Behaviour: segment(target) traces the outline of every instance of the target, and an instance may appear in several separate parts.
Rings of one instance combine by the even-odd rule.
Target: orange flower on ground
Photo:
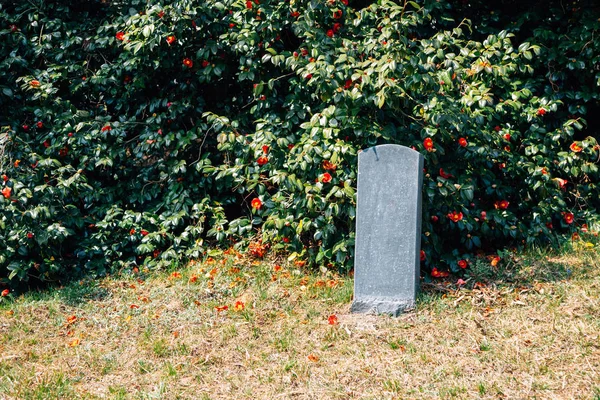
[[[262,156],[257,159],[257,164],[260,166],[262,166],[268,163],[268,158],[264,156]]]
[[[510,203],[509,202],[505,200],[500,200],[502,201],[496,201],[494,204],[494,205],[496,209],[505,210],[507,209]]]
[[[198,280],[198,276],[196,275],[192,275],[189,279],[189,283],[194,283]]]
[[[502,259],[498,256],[493,256],[490,262],[490,263],[492,267],[496,267],[500,261]]]
[[[166,41],[169,45],[170,45],[176,41],[176,37],[173,35],[169,35],[171,36],[167,36]]]
[[[335,315],[330,315],[328,318],[328,324],[331,325],[337,325],[338,323],[338,319],[336,315],[334,314]]]
[[[71,324],[75,322],[77,320],[77,316],[73,315],[72,315],[68,317],[67,318],[67,324]]]
[[[330,174],[326,172],[326,173],[323,174],[321,178],[321,182],[325,183],[329,183],[332,179],[332,178],[331,174]]]
[[[245,304],[241,301],[237,301],[234,306],[234,311],[239,312],[244,310],[245,306]]]
[[[226,305],[222,306],[219,306],[215,307],[216,311],[219,312],[226,311],[228,310],[228,306]]]
[[[1,297],[5,297],[9,295],[10,291],[9,289],[4,289],[1,293]]]
[[[251,207],[256,210],[260,210],[261,209],[263,204],[259,198],[254,198],[251,202]]]
[[[171,278],[176,279],[180,279],[182,276],[183,275],[179,272],[174,272],[171,274]]]
[[[423,142],[424,148],[429,152],[433,151],[433,140],[430,138],[426,138]]]
[[[577,153],[582,151],[583,149],[577,142],[573,142],[570,146],[570,148],[573,152],[577,152]]]
[[[458,266],[462,269],[466,269],[468,265],[468,262],[466,260],[462,259],[460,260],[459,260],[457,264],[458,264]]]
[[[3,196],[7,199],[10,198],[12,190],[10,187],[5,187],[1,192]]]
[[[75,347],[79,345],[80,343],[80,339],[75,339],[69,343],[69,347]]]
[[[274,267],[274,271],[277,272],[281,270],[283,268],[279,265],[275,265]]]
[[[38,87],[40,86],[40,82],[37,80],[34,80],[30,81],[30,86],[33,87]]]
[[[573,223],[574,219],[574,214],[573,214],[569,212],[563,212],[563,218],[566,223],[569,224]]]
[[[319,357],[312,354],[308,356],[308,360],[312,362],[317,362],[319,361]]]
[[[449,276],[449,272],[445,271],[440,271],[436,268],[434,267],[431,272],[431,276],[435,278],[440,278],[447,277]]]
[[[461,147],[466,147],[467,145],[468,144],[466,139],[464,138],[460,138],[458,141],[458,142]]]
[[[467,283],[466,281],[462,279],[458,279],[456,283],[457,286],[461,286],[466,284]]]
[[[189,67],[187,68],[192,68],[193,66],[193,61],[189,58],[184,58],[182,62],[184,66]]]
[[[454,211],[448,214],[447,213],[448,218],[455,222],[461,221],[463,219],[463,215],[462,212],[461,212]]]
[[[138,309],[141,307],[137,306],[139,305],[133,304],[131,306],[130,304],[130,309]]]
[[[117,40],[122,41],[124,40],[125,34],[124,32],[120,31],[118,32],[117,32],[115,36]]]

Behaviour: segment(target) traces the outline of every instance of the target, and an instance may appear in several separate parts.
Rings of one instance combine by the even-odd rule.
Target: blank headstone
[[[362,151],[358,157],[358,176],[356,229],[354,301],[351,308],[352,312],[366,313],[370,312],[391,314],[397,316],[402,312],[414,306],[419,284],[420,267],[421,215],[421,196],[423,161],[423,156],[410,148],[398,145],[380,145]]]

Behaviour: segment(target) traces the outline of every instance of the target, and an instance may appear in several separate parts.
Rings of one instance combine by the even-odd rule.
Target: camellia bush
[[[353,265],[357,153],[376,144],[395,143],[411,147],[424,155],[422,270],[437,276],[460,271],[476,258],[514,245],[548,245],[592,229],[600,202],[598,184],[600,108],[600,10],[593,1],[549,2],[531,12],[515,1],[443,1],[259,0],[155,1],[128,0],[34,1],[0,4],[0,279],[11,286],[31,279],[51,281],[84,273],[99,274],[138,266],[161,267],[201,256],[217,246],[247,246],[257,256],[280,250],[299,263],[348,271]]]

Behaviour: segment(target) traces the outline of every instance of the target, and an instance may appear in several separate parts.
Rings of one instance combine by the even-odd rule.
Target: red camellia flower
[[[500,200],[502,201],[496,201],[494,204],[494,205],[496,209],[505,210],[507,209],[510,203],[509,202],[505,200]]]
[[[37,80],[34,80],[30,81],[30,86],[33,87],[38,87],[40,86],[40,82]]]
[[[46,142],[45,140],[43,144],[46,148],[50,147],[50,144],[48,140],[46,140]]]
[[[573,142],[570,146],[570,148],[573,152],[577,152],[577,153],[582,151],[583,149],[582,147],[577,144],[577,142]]]
[[[337,167],[336,165],[327,160],[324,160],[322,165],[323,169],[331,171],[335,171]]]
[[[5,289],[1,292],[1,296],[4,297],[8,296],[10,292],[10,290],[9,289]]]
[[[33,233],[29,232],[27,234],[27,238],[30,239],[32,239],[34,237]]]
[[[426,259],[426,254],[422,249],[420,252],[420,261],[425,261]]]
[[[423,142],[424,148],[429,152],[431,152],[433,149],[433,140],[430,138],[425,138]]]
[[[29,126],[25,124],[23,126],[22,124],[22,128],[25,132],[29,131]]]
[[[253,5],[251,1],[246,1],[246,5],[247,9],[252,9]]]
[[[264,154],[268,154],[269,150],[269,146],[265,145],[263,145],[262,148],[262,150]]]
[[[463,219],[463,215],[462,212],[453,211],[453,212],[447,214],[447,217],[453,221],[453,222],[457,222],[462,220]]]
[[[144,230],[140,230],[142,231],[140,232],[142,236],[145,236],[149,234],[148,231]]]
[[[105,125],[105,126],[101,128],[101,132],[111,131],[111,129],[112,129],[110,125]]]
[[[132,228],[129,232],[130,235],[134,235],[136,233],[135,229]]]
[[[5,182],[7,182],[9,179],[7,175],[2,175],[2,180]]]
[[[435,223],[438,222],[439,218],[438,216],[434,215],[432,216],[431,217],[431,221]]]
[[[193,66],[193,61],[189,58],[184,58],[182,62],[184,66],[189,67],[187,68],[192,68]]]
[[[326,34],[327,34],[327,36],[331,38],[332,37],[334,36],[334,31],[330,29],[331,30],[328,30]]]
[[[287,237],[283,237],[283,239],[282,239],[284,243],[289,243],[290,241],[291,240]]]
[[[431,276],[435,278],[440,278],[447,277],[449,276],[449,272],[445,271],[440,271],[436,268],[434,267],[431,272]]]
[[[40,121],[36,123],[37,128],[41,128],[39,129],[43,128],[43,122]]]
[[[497,133],[498,132],[501,130],[501,127],[499,126],[495,126],[494,129]]]
[[[340,24],[342,23],[334,23],[333,25],[333,29],[334,33],[336,33],[340,30],[342,25]]]
[[[234,28],[235,26],[235,24],[234,23],[230,23],[229,26],[229,28]]]
[[[342,11],[340,10],[338,10],[333,12],[333,18],[336,19],[340,19],[342,16]]]
[[[164,14],[165,14],[164,11],[160,11],[157,15],[159,18],[163,18]]]
[[[305,78],[307,79],[311,79],[312,78],[312,74],[307,74]]]
[[[251,205],[253,209],[260,210],[262,207],[262,203],[260,199],[259,198],[255,198],[251,201]]]
[[[207,67],[210,65],[210,62],[206,60],[203,60],[202,63],[202,67],[206,68]]]
[[[352,87],[353,81],[350,79],[349,79],[345,81],[344,88],[345,89],[347,90],[348,89],[351,87]]]
[[[581,225],[581,230],[583,233],[587,233],[588,231],[588,225],[584,223],[584,224]]]
[[[460,138],[458,141],[458,142],[461,147],[466,147],[467,145],[468,144],[466,139],[464,138]]]
[[[543,108],[541,108],[537,110],[537,115],[540,116],[544,116],[546,114],[546,110]]]
[[[268,158],[264,156],[262,156],[257,159],[257,162],[260,167],[261,166],[266,165],[264,164],[268,163]]]
[[[564,212],[563,214],[563,218],[566,223],[569,224],[573,223],[574,219],[574,215],[572,213],[568,212]]]
[[[504,136],[503,134],[504,139],[508,141],[510,141],[511,137],[512,136],[508,133],[507,132]]]
[[[12,24],[8,26],[10,27],[9,28],[13,33],[17,31],[18,29],[16,25]]]
[[[348,6],[348,0],[341,0],[341,1],[344,5]]]
[[[466,269],[468,265],[468,262],[466,260],[462,259],[460,260],[459,260],[457,264],[458,264],[458,266],[462,269]]]
[[[169,35],[171,36],[167,36],[166,41],[169,45],[170,45],[176,41],[176,37],[173,35]]]
[[[1,192],[3,196],[7,199],[10,198],[12,190],[10,187],[5,187]]]
[[[330,315],[328,318],[328,324],[330,325],[334,325],[338,324],[338,319],[336,315],[334,314],[335,315]]]
[[[115,36],[117,40],[122,41],[124,40],[125,33],[121,31],[117,32]]]
[[[452,178],[453,176],[453,175],[445,173],[446,172],[442,169],[444,168],[440,168],[439,173],[442,178],[447,179]]]
[[[480,216],[480,217],[482,220],[486,220],[487,215],[486,211],[481,211]]]
[[[321,182],[325,183],[329,183],[332,179],[332,176],[328,173],[327,172],[323,174],[321,178]]]
[[[291,16],[295,18],[299,16],[301,14],[297,11],[294,11],[290,13]]]

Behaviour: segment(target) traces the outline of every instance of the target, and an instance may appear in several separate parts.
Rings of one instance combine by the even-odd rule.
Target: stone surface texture
[[[417,152],[404,146],[387,144],[373,147],[362,151],[359,155],[358,172],[355,263],[354,274],[354,301],[351,308],[351,312],[399,315],[403,312],[414,307],[419,285],[420,268],[421,214],[421,191],[423,175],[423,156]]]

